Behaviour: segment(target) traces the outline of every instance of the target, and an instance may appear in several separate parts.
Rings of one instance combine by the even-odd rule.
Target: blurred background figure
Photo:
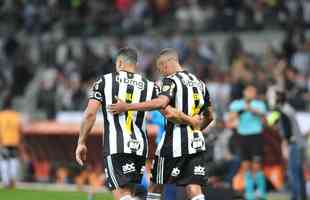
[[[15,187],[15,184],[18,179],[19,171],[19,150],[21,142],[21,128],[22,126],[20,113],[13,110],[12,105],[12,100],[11,96],[7,96],[4,100],[3,107],[0,113],[0,172],[2,179],[3,185],[6,187]]]
[[[231,115],[238,119],[237,132],[239,135],[242,166],[245,171],[244,175],[245,185],[245,196],[247,200],[253,200],[256,198],[255,185],[257,188],[258,192],[257,192],[260,199],[267,199],[266,186],[266,182],[264,174],[262,170],[263,154],[263,139],[262,135],[263,127],[263,118],[267,111],[265,103],[257,98],[257,92],[255,86],[250,84],[246,86],[243,92],[243,99],[236,100],[231,103],[230,107]]]
[[[291,105],[287,101],[286,95],[284,91],[274,90],[274,99],[269,99],[270,103],[273,110],[268,117],[268,124],[277,127],[282,138],[282,148],[283,156],[287,162],[287,167],[288,185],[291,191],[291,200],[306,200],[306,187],[304,173],[304,161],[306,145],[307,145],[301,133],[300,128],[297,122],[296,117],[295,111]]]

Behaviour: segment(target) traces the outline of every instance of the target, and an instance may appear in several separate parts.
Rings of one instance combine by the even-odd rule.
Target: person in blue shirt
[[[253,200],[256,198],[254,189],[256,183],[258,194],[260,199],[266,199],[266,186],[265,177],[262,170],[263,142],[262,134],[263,128],[263,118],[267,112],[267,108],[265,103],[257,98],[257,91],[254,85],[249,85],[244,88],[243,94],[243,99],[236,100],[231,103],[229,108],[231,113],[232,118],[238,121],[236,128],[239,135],[240,141],[240,151],[242,163],[242,166],[245,171],[245,194],[246,200]]]

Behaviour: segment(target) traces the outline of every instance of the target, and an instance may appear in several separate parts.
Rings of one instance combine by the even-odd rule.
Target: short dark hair
[[[158,59],[162,56],[170,55],[174,56],[178,61],[179,57],[178,59],[178,54],[177,50],[176,50],[172,48],[164,48],[166,49],[162,49],[158,55],[157,58]]]
[[[138,59],[138,55],[137,50],[133,49],[134,48],[124,47],[126,48],[122,48],[118,51],[117,58],[122,57],[125,61],[126,62],[132,64],[137,64]]]

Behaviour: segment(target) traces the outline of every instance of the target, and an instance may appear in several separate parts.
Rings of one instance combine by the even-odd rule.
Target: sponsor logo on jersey
[[[122,170],[124,174],[131,173],[131,172],[135,172],[136,171],[135,164],[136,163],[126,163],[126,164],[122,166]]]
[[[128,141],[128,146],[130,150],[136,152],[134,151],[138,151],[141,147],[141,144],[138,140],[130,139],[132,140]]]
[[[182,79],[183,84],[188,87],[196,87],[201,89],[202,91],[203,89],[203,84],[199,82],[190,80],[186,80]]]
[[[133,79],[128,79],[130,78],[124,77],[116,76],[116,81],[119,83],[123,83],[134,86],[135,87],[136,87],[141,90],[144,90],[145,86],[144,82],[142,81],[137,80]]]
[[[170,86],[168,85],[164,85],[162,91],[165,92],[169,90],[170,88]]]
[[[205,176],[205,167],[203,167],[199,165],[197,166],[195,166],[194,169],[194,175],[198,175]]]
[[[191,147],[197,150],[200,149],[202,149],[203,148],[205,144],[203,139],[199,137],[197,138],[192,139],[191,143]]]
[[[180,173],[180,170],[177,166],[175,169],[174,167],[171,173],[172,178],[173,177],[177,177]]]

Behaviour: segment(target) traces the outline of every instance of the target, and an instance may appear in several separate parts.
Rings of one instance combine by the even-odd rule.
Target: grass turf
[[[78,192],[70,192],[42,191],[24,190],[18,189],[12,190],[0,189],[0,199],[3,200],[87,200],[88,193]],[[99,194],[95,194],[94,199],[95,200],[113,200],[112,194],[108,193],[101,193]]]
[[[87,200],[87,193],[79,192],[66,192],[52,191],[30,190],[15,189],[15,190],[0,189],[0,200]],[[98,193],[100,194],[95,194],[94,199],[95,200],[113,200],[111,193]],[[284,197],[269,197],[268,200],[288,200],[288,198]]]

